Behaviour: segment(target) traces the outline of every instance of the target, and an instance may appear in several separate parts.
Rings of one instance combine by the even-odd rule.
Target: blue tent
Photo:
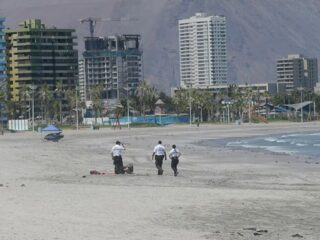
[[[62,130],[53,125],[49,125],[45,128],[40,130],[42,131],[40,132],[62,132]]]

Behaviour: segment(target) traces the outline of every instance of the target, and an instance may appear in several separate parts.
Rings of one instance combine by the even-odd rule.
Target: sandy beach
[[[282,124],[278,123],[265,125],[203,125],[198,128],[194,126],[171,126],[156,128],[137,128],[117,130],[107,129],[94,130],[64,131],[65,138],[57,143],[44,141],[40,133],[7,133],[0,137],[0,201],[1,209],[0,240],[58,240],[145,239],[187,240],[204,239],[230,240],[237,239],[320,239],[320,162],[301,157],[239,149],[232,149],[220,146],[209,147],[198,143],[210,139],[217,139],[258,136],[273,134],[312,131],[320,131],[320,123],[300,123]],[[164,176],[156,176],[156,169],[151,158],[153,147],[161,139],[168,150],[172,144],[176,144],[183,154],[179,166],[179,176],[174,178],[169,160],[164,162]],[[117,139],[124,142],[127,149],[124,158],[124,163],[134,163],[135,174],[114,176],[110,150]],[[89,170],[96,170],[107,173],[104,175],[90,175]]]

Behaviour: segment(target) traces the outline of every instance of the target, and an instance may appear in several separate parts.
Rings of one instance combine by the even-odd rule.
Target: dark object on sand
[[[263,235],[262,233],[254,232],[253,234],[254,236],[258,236]]]
[[[297,238],[295,237],[299,238],[303,238],[303,236],[299,234],[296,234],[292,235],[293,238]]]
[[[58,133],[51,133],[47,134],[44,138],[45,140],[50,141],[57,142],[65,136],[60,132],[56,132]]]
[[[101,175],[101,173],[99,171],[95,170],[91,170],[90,173],[90,175]]]
[[[98,125],[93,125],[92,128],[94,130],[99,130],[100,128],[100,126]]]
[[[124,173],[131,174],[133,173],[134,169],[133,164],[130,163],[130,164],[124,166],[123,169]],[[96,170],[90,170],[90,175],[106,175],[106,173],[104,172],[100,172]]]
[[[132,174],[134,170],[133,165],[134,164],[129,163],[131,164],[129,164],[125,166],[124,167],[124,172],[128,174]]]
[[[247,228],[243,228],[243,230],[245,230],[256,231],[258,229],[254,227],[249,227]]]

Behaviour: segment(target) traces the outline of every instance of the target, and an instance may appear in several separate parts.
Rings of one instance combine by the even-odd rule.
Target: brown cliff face
[[[177,85],[179,76],[177,20],[192,16],[195,12],[204,11],[210,14],[224,15],[227,17],[228,39],[229,83],[272,82],[276,80],[275,65],[277,58],[292,53],[301,53],[311,57],[318,57],[320,52],[320,32],[318,28],[320,21],[320,2],[315,0],[223,0],[92,0],[53,0],[49,1],[37,0],[0,0],[0,15],[7,17],[7,22],[10,27],[15,27],[18,23],[26,18],[41,18],[48,26],[67,27],[76,28],[79,36],[79,49],[82,49],[82,37],[88,34],[88,26],[80,24],[78,20],[89,16],[96,17],[134,17],[140,20],[133,22],[103,22],[98,24],[96,28],[97,35],[101,35],[128,32],[129,33],[141,33],[143,37],[145,77],[162,89]]]

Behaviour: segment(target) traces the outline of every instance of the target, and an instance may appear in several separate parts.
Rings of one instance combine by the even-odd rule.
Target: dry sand
[[[202,239],[299,239],[299,235],[306,239],[320,239],[320,165],[315,160],[308,164],[304,158],[260,152],[230,149],[218,146],[210,148],[195,143],[203,140],[264,135],[269,134],[308,131],[319,131],[320,123],[302,124],[289,124],[222,126],[203,126],[199,128],[186,126],[170,126],[159,128],[142,128],[115,130],[110,129],[70,131],[64,131],[65,138],[57,143],[43,141],[39,133],[17,133],[0,136],[0,222],[0,240],[11,240],[73,239],[80,240],[121,239],[183,239],[187,240]],[[179,176],[174,178],[169,161],[164,162],[164,176],[157,176],[151,157],[153,147],[160,138],[168,149],[174,142],[183,153],[179,166]],[[109,151],[117,139],[126,143],[127,150],[124,163],[133,162],[135,169],[135,175],[115,176]],[[108,173],[102,176],[90,176],[89,171],[94,169]]]

